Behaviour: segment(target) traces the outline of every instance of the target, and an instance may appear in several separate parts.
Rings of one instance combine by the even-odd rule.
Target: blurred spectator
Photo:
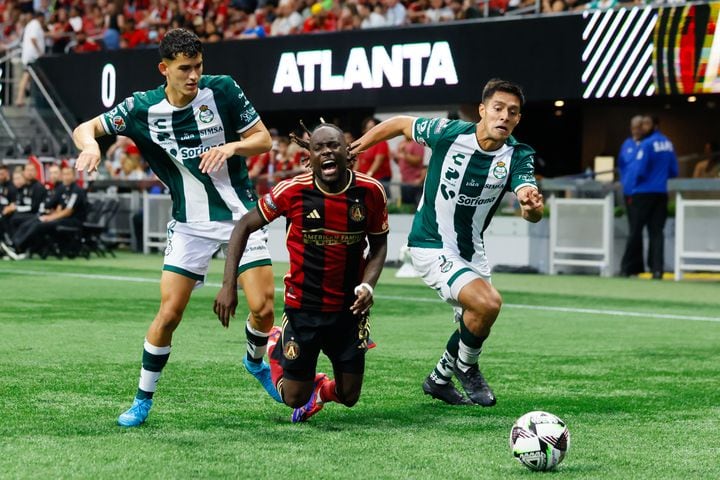
[[[11,221],[11,236],[21,224],[28,220],[36,217],[43,209],[47,193],[45,188],[37,179],[37,172],[36,168],[33,164],[27,163],[22,171],[16,170],[13,175],[13,183],[17,190],[16,209]]]
[[[698,162],[695,166],[693,173],[693,178],[709,178],[718,179],[720,176],[720,145],[716,142],[707,142],[704,147],[704,159]]]
[[[622,184],[625,207],[630,230],[634,223],[632,215],[635,211],[631,208],[632,196],[635,180],[635,175],[633,169],[636,165],[635,161],[640,143],[643,137],[643,118],[640,114],[631,118],[630,125],[630,131],[631,135],[624,141],[620,149],[617,159],[617,166],[621,184]],[[634,244],[635,251],[629,252],[623,257],[623,261],[621,265],[621,276],[628,276],[635,275],[644,271],[642,244]]]
[[[44,242],[47,235],[52,235],[59,225],[75,227],[81,226],[85,218],[87,207],[87,202],[84,190],[75,183],[75,169],[69,166],[62,168],[62,183],[48,203],[47,212],[22,224],[15,233],[13,237],[14,248],[3,247],[4,251],[13,259],[21,259],[23,252],[38,249]]]
[[[15,104],[17,106],[24,106],[28,87],[31,79],[27,67],[37,60],[45,51],[45,37],[44,26],[45,18],[43,12],[34,12],[33,17],[27,24],[24,29],[22,36],[22,44],[21,59],[24,69],[18,85],[18,89]]]
[[[405,6],[398,0],[383,0],[385,7],[385,16],[386,24],[390,26],[400,26],[407,23],[407,15]]]
[[[374,4],[370,3],[357,3],[357,9],[360,20],[360,28],[363,29],[384,27],[389,25],[387,18],[385,16],[385,12],[382,5],[379,3]]]
[[[257,20],[258,14],[252,14],[248,16],[246,27],[244,31],[241,33],[240,38],[246,39],[251,38],[264,38],[268,35],[264,27],[258,24]]]
[[[296,0],[281,0],[276,10],[276,16],[271,26],[271,35],[275,36],[282,35],[287,35],[299,33],[303,25],[303,18],[296,10]]]
[[[429,0],[416,0],[410,4],[407,8],[406,12],[408,23],[419,24],[426,23],[425,11],[426,11],[429,5]]]
[[[11,243],[10,238],[11,228],[10,219],[16,210],[17,190],[11,179],[8,166],[0,164],[0,242]]]
[[[648,265],[654,279],[662,279],[664,268],[664,228],[667,217],[668,199],[667,180],[678,175],[678,163],[672,142],[660,132],[658,119],[646,114],[642,122],[644,137],[638,148],[634,165],[630,167],[634,174],[634,184],[632,190],[632,199],[630,204],[632,225],[622,264],[627,265],[632,263],[629,258],[642,248],[643,230],[647,227],[649,240]]]
[[[252,156],[247,159],[248,175],[254,186],[259,196],[269,192],[270,188],[269,175],[269,171],[271,156],[271,152],[266,152],[261,154]]]
[[[356,170],[372,177],[381,182],[385,188],[386,192],[389,192],[389,186],[392,174],[390,165],[389,148],[387,141],[382,141],[358,155],[356,165]],[[364,120],[362,124],[362,133],[365,133],[381,121],[371,117]]]
[[[110,2],[106,0],[102,0],[105,5],[103,14],[104,16],[104,23],[103,42],[106,49],[113,50],[120,48],[120,33],[124,23],[124,17],[117,9],[117,5],[114,1]],[[101,5],[100,0],[97,4]]]
[[[100,51],[101,47],[99,44],[88,38],[86,32],[83,30],[81,30],[76,33],[75,37],[75,41],[70,47],[71,51],[75,53],[82,53]]]
[[[75,5],[71,5],[68,12],[68,22],[71,27],[73,32],[79,32],[83,27],[83,20],[80,9]]]
[[[116,141],[108,147],[105,154],[106,158],[104,165],[110,177],[116,177],[119,173],[121,168],[122,160],[126,153],[126,149],[131,145],[134,145],[130,138],[122,135],[116,135]]]
[[[278,137],[271,152],[272,156],[271,163],[273,175],[273,185],[282,180],[293,177],[305,171],[304,167],[300,163],[299,158],[289,150],[290,142],[289,138],[285,137]]]
[[[124,180],[143,180],[147,178],[146,172],[143,168],[143,161],[137,146],[133,144],[131,144],[126,147],[124,155],[121,160],[121,170],[116,178]]]
[[[49,27],[48,35],[51,41],[51,45],[50,52],[56,54],[65,52],[65,48],[71,40],[73,31],[72,26],[70,25],[67,11],[63,8],[58,8],[52,16]]]
[[[323,4],[318,2],[318,3],[313,4],[310,10],[312,14],[305,21],[301,32],[308,33],[330,31],[335,31],[337,28],[336,19],[334,15],[326,10]]]
[[[102,35],[105,29],[105,19],[102,10],[99,5],[95,4],[96,5],[91,5],[87,8],[85,16],[83,18],[82,30],[91,38],[103,36]]]
[[[425,178],[426,172],[424,161],[425,150],[423,146],[411,140],[403,139],[398,145],[394,158],[399,167],[401,178],[401,202],[405,204],[412,204],[417,205],[422,194],[423,184]]]
[[[148,31],[142,28],[138,28],[134,18],[131,17],[126,19],[122,28],[121,42],[125,42],[124,45],[129,49],[147,46],[149,42]]]
[[[425,23],[437,23],[450,21],[454,19],[454,14],[452,10],[444,4],[444,0],[430,0],[430,7],[425,12]]]
[[[59,165],[55,164],[51,164],[47,170],[47,178],[45,182],[45,187],[47,191],[47,197],[52,197],[54,190],[62,184],[61,177],[61,170]]]

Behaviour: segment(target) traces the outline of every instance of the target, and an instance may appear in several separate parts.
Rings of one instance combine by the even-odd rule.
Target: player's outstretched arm
[[[226,328],[229,326],[230,317],[235,315],[235,311],[237,304],[237,270],[249,237],[251,233],[259,229],[267,223],[257,210],[251,210],[241,218],[234,228],[229,242],[223,280],[221,289],[217,295],[214,304],[214,311],[222,325]]]
[[[201,154],[201,161],[198,167],[202,173],[210,173],[219,170],[229,157],[234,155],[238,155],[247,157],[264,153],[270,150],[272,146],[272,139],[267,129],[261,120],[254,125],[242,134],[242,139],[238,141],[228,143],[219,147],[215,147]]]
[[[363,277],[362,282],[356,292],[357,297],[351,308],[352,313],[356,315],[366,314],[369,310],[373,303],[373,294],[375,286],[383,269],[387,253],[387,234],[379,235],[368,235],[370,249],[365,271]],[[371,289],[363,288],[363,284],[370,285]]]
[[[544,201],[543,197],[535,187],[529,186],[525,186],[516,192],[521,208],[521,212],[524,219],[533,223],[539,222],[542,218],[544,210]]]
[[[100,162],[100,148],[96,138],[106,134],[101,122],[100,115],[77,126],[73,132],[73,140],[76,147],[80,152],[76,162],[75,166],[78,171],[86,170],[90,173],[96,170]]]
[[[413,124],[416,118],[411,116],[394,116],[380,123],[367,132],[357,140],[352,143],[350,149],[350,154],[358,154],[366,150],[381,141],[396,137],[402,134],[408,139],[412,139],[412,130]]]

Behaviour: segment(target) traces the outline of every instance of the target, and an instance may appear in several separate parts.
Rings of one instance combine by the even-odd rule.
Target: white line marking
[[[644,318],[657,319],[666,319],[692,321],[720,322],[720,317],[715,317],[672,314],[651,313],[616,310],[602,310],[596,309],[530,305],[522,304],[504,303],[504,308],[586,314]],[[47,272],[27,270],[3,269],[3,273],[26,275],[46,276],[50,275],[62,277],[78,278],[92,280],[102,280],[137,283],[150,283],[159,284],[159,278],[154,279],[111,275],[62,272]],[[440,298],[431,298],[385,295],[376,295],[375,298],[383,300],[408,301],[426,303],[441,303]],[[220,283],[209,282],[204,284],[210,287],[221,287]],[[284,288],[275,288],[279,292],[283,292]]]

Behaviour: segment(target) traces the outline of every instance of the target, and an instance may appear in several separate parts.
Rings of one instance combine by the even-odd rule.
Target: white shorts
[[[413,268],[419,273],[427,285],[437,291],[440,297],[458,310],[461,306],[458,300],[458,295],[464,286],[479,278],[491,283],[491,277],[482,273],[476,266],[461,257],[456,253],[440,248],[431,248],[409,247]]]
[[[196,288],[202,286],[209,268],[211,257],[221,248],[226,250],[235,222],[229,221],[220,222],[214,221],[185,223],[172,220],[167,225],[167,242],[163,270],[171,271],[196,280]],[[264,265],[271,265],[271,259],[267,245],[267,230],[263,228],[252,233],[249,238],[238,269],[239,274],[251,268]]]

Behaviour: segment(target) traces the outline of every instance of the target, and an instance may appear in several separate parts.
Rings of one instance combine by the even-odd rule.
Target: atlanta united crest
[[[210,123],[214,119],[214,115],[213,111],[209,109],[210,108],[206,105],[201,105],[199,108],[199,119],[204,123]]]
[[[507,170],[506,165],[504,162],[500,161],[493,170],[493,174],[497,179],[501,179],[505,178],[507,174]]]
[[[283,353],[284,357],[290,360],[294,360],[298,358],[299,354],[299,346],[296,342],[291,340],[286,343],[284,347]]]
[[[354,203],[350,208],[349,215],[352,220],[356,222],[360,222],[365,219],[365,210],[363,206],[358,203]]]

